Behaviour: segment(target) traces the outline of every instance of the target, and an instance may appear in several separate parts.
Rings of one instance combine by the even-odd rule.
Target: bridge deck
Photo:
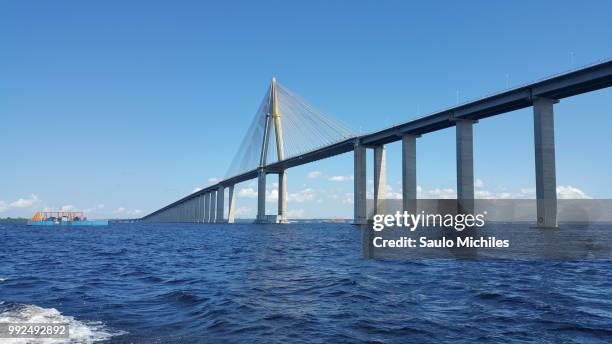
[[[322,147],[307,153],[267,165],[266,170],[271,173],[352,151],[356,142],[369,146],[376,146],[401,140],[403,134],[424,134],[454,126],[457,119],[465,119],[478,120],[532,106],[534,100],[538,97],[557,99],[561,99],[605,88],[612,86],[612,60],[606,61],[544,79],[449,108],[397,125],[384,129],[352,138],[330,145]],[[229,185],[257,178],[257,168],[229,178],[176,201],[142,218],[143,219],[188,200],[217,189],[219,185]]]

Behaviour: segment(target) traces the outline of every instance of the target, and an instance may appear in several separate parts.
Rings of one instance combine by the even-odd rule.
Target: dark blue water
[[[0,321],[35,321],[55,319],[69,321],[75,332],[73,342],[148,343],[236,343],[245,342],[278,343],[382,342],[397,343],[608,343],[612,342],[612,262],[525,262],[436,260],[406,261],[361,260],[361,233],[349,224],[300,224],[279,226],[229,225],[168,225],[116,224],[106,228],[42,228],[0,225]]]

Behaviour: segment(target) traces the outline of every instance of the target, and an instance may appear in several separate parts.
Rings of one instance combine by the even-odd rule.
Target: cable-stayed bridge
[[[273,79],[267,92],[231,164],[225,179],[168,205],[142,218],[143,222],[233,223],[235,204],[234,186],[238,183],[258,178],[258,198],[257,223],[286,223],[286,195],[287,169],[352,151],[354,152],[354,224],[367,223],[366,204],[366,149],[374,149],[374,213],[380,210],[380,201],[385,198],[386,170],[385,144],[402,140],[402,193],[404,210],[415,210],[417,192],[416,169],[416,143],[419,136],[450,127],[456,127],[457,197],[465,211],[471,211],[474,197],[473,148],[473,125],[480,120],[528,107],[533,107],[537,221],[540,227],[557,227],[556,178],[554,128],[554,106],[562,99],[612,86],[612,60],[602,62],[517,87],[449,108],[381,130],[361,135],[354,134],[341,123],[325,115]],[[278,208],[275,215],[267,215],[265,197],[267,174],[278,174]]]

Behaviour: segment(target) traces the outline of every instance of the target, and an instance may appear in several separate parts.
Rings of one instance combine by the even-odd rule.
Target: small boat
[[[84,216],[84,212],[80,211],[45,211],[41,212],[36,212],[32,219],[28,220],[27,226],[108,226],[108,220],[89,220]]]

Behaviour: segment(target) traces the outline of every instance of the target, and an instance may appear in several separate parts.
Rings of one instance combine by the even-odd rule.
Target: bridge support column
[[[282,172],[278,174],[278,185],[279,183],[278,192],[278,213],[277,223],[286,223],[286,184],[286,175],[287,177],[286,171],[282,171]]]
[[[203,200],[203,196],[201,193],[197,198],[197,205],[196,222],[198,223],[202,223],[203,211],[203,204],[204,206]]]
[[[535,174],[536,180],[537,216],[537,223],[538,227],[554,228],[557,227],[557,206],[556,183],[555,149],[554,134],[554,114],[553,105],[559,101],[543,98],[536,98],[533,103],[534,117]]]
[[[188,200],[183,203],[184,209],[184,222],[187,223],[191,222],[191,200]]]
[[[233,184],[229,186],[228,193],[228,216],[227,223],[234,223],[235,221],[235,204],[234,189],[235,185]]]
[[[201,194],[198,198],[198,223],[203,223],[204,221],[204,208],[205,198],[205,194]]]
[[[185,202],[185,222],[191,222],[191,217],[192,219],[191,212],[192,208],[191,205],[191,201],[190,199],[186,201]]]
[[[203,222],[205,223],[209,223],[210,221],[210,193],[206,193],[205,195],[204,193],[204,215]]]
[[[258,208],[256,222],[260,223],[265,222],[266,218],[266,203],[265,205],[266,199],[266,174],[264,170],[260,169],[258,176]]]
[[[374,205],[373,214],[383,214],[385,211],[385,203],[384,205],[386,194],[386,150],[384,146],[378,146],[374,148]]]
[[[191,222],[191,200],[188,200],[184,202],[185,214],[185,218],[184,222],[188,223]]]
[[[210,223],[215,223],[216,221],[216,216],[217,192],[215,191],[211,191],[210,210]]]
[[[366,147],[358,143],[356,143],[354,147],[354,219],[353,223],[357,225],[365,224],[367,223],[366,212],[367,209],[366,204],[366,191],[367,187],[366,180]]]
[[[193,206],[195,209],[193,213],[193,223],[199,223],[200,221],[199,214],[200,216],[200,196],[196,196],[193,200]]]
[[[457,189],[458,211],[461,213],[473,213],[474,207],[474,185],[473,162],[473,123],[476,121],[470,120],[465,120],[461,119],[456,121],[456,139]]]
[[[417,187],[416,164],[416,139],[418,135],[406,134],[402,136],[402,198],[403,210],[411,214],[416,213],[417,205]]]
[[[196,204],[197,198],[191,198],[189,201],[189,209],[190,211],[189,222],[194,223],[196,222],[196,218],[197,202]]]
[[[196,197],[195,197],[191,199],[191,206],[190,204],[191,211],[190,222],[195,223],[197,222],[197,202],[198,198]]]
[[[216,209],[217,213],[216,218],[216,223],[224,223],[224,203],[225,189],[223,185],[219,185],[217,193],[217,205]]]
[[[190,222],[195,223],[197,223],[197,219],[198,201],[198,197],[194,197],[191,201],[191,206],[192,212]]]

